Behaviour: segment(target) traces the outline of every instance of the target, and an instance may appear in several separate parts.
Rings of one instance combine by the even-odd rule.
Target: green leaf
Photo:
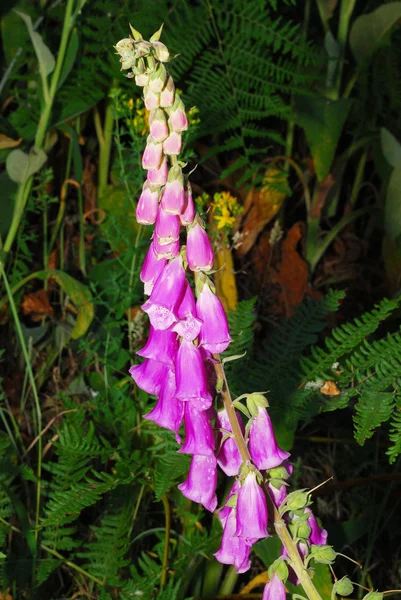
[[[384,212],[384,226],[387,236],[391,239],[396,239],[401,233],[401,168],[395,168],[392,173],[387,188],[386,198]]]
[[[15,198],[17,190],[17,185],[13,182],[4,170],[0,175],[1,202],[0,221],[0,234],[2,238],[5,238],[11,224],[14,210]]]
[[[73,339],[77,339],[85,334],[89,327],[94,317],[94,306],[91,293],[88,287],[84,285],[66,273],[54,270],[55,271],[48,271],[48,275],[55,279],[63,289],[77,308],[78,312],[74,327],[71,334]]]
[[[11,180],[21,185],[25,183],[31,176],[42,168],[47,159],[46,153],[42,150],[33,148],[28,154],[19,149],[12,150],[8,156],[6,162],[6,170]]]
[[[361,67],[367,64],[372,58],[375,52],[401,16],[401,2],[390,2],[365,15],[359,16],[355,21],[351,29],[349,41],[350,41],[350,47],[357,63]]]
[[[385,157],[388,163],[393,167],[397,169],[401,169],[401,145],[394,135],[385,128],[381,128],[381,138],[382,150]]]
[[[390,392],[371,391],[363,390],[356,406],[356,414],[354,418],[355,428],[355,439],[362,446],[373,434],[375,429],[382,423],[388,421],[392,412],[394,405],[394,394]]]
[[[7,14],[3,15],[1,19],[1,36],[4,54],[7,64],[9,64],[16,56],[20,48],[24,48],[29,42],[29,35],[25,26],[22,22],[20,18],[15,12],[10,10]]]
[[[71,70],[74,65],[76,57],[79,47],[79,36],[76,28],[74,28],[71,34],[66,53],[58,84],[59,89],[63,84],[67,78]]]
[[[321,181],[326,177],[331,168],[339,138],[351,107],[352,100],[343,98],[334,102],[324,97],[317,97],[303,96],[299,95],[294,98],[295,113],[297,118],[298,124],[304,128],[306,137],[312,156],[317,177]]]
[[[15,11],[24,21],[26,25],[33,44],[38,61],[41,74],[46,77],[55,69],[55,59],[52,53],[48,47],[44,42],[40,34],[35,31],[33,27],[31,17],[28,15],[19,11]]]

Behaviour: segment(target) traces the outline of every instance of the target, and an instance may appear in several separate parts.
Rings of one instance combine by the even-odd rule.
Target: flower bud
[[[150,225],[155,223],[159,204],[159,190],[150,188],[148,182],[145,182],[142,189],[142,192],[138,201],[136,209],[136,218],[138,223],[145,225]]]
[[[174,102],[175,96],[175,88],[173,80],[169,74],[166,84],[164,88],[160,94],[160,106],[163,108],[167,108],[172,106]]]
[[[269,578],[272,579],[275,575],[282,581],[286,581],[289,575],[288,567],[285,560],[281,557],[276,559],[269,568],[268,571]]]
[[[160,168],[162,161],[163,156],[162,151],[162,143],[156,143],[150,135],[147,139],[147,144],[143,154],[142,161],[142,165],[143,169],[150,170],[156,170]]]
[[[152,111],[150,121],[150,134],[155,142],[162,142],[168,138],[169,133],[169,129],[167,123],[165,112],[161,109],[157,109],[154,111]]]
[[[309,492],[302,489],[290,493],[287,497],[285,501],[285,511],[290,510],[295,511],[306,507],[310,503]]]
[[[188,265],[192,271],[209,271],[213,265],[214,259],[212,247],[210,241],[206,232],[197,221],[193,226],[188,228],[187,241],[187,246],[186,248]]]
[[[153,46],[155,55],[157,59],[163,63],[164,62],[168,62],[169,60],[169,52],[167,48],[162,42],[158,41],[153,41],[152,46]]]
[[[354,587],[352,583],[348,577],[343,577],[343,578],[335,582],[333,588],[333,592],[341,596],[346,596],[350,595],[353,591]]]
[[[145,106],[147,110],[152,110],[157,109],[160,105],[160,95],[159,93],[155,93],[150,89],[148,85],[144,87],[144,100]]]
[[[334,561],[337,555],[332,546],[322,546],[312,545],[310,549],[310,553],[312,557],[316,562],[324,564],[332,564]]]
[[[135,76],[135,82],[139,87],[143,87],[147,85],[149,80],[149,75],[144,73],[140,73],[136,75]]]
[[[163,246],[179,240],[180,234],[180,221],[178,216],[166,213],[161,207],[157,213],[155,229],[155,233],[157,237],[157,241],[159,245]]]
[[[184,207],[183,211],[180,216],[181,223],[184,227],[192,224],[195,216],[195,209],[193,200],[192,195],[192,190],[189,182],[187,182],[186,188],[184,194]]]
[[[166,83],[167,75],[165,66],[160,62],[155,71],[150,75],[149,82],[148,86],[151,91],[158,94],[162,91]]]
[[[167,155],[178,155],[181,151],[182,145],[182,141],[181,134],[177,132],[172,131],[167,138],[163,141],[163,152]]]
[[[171,214],[180,215],[184,206],[185,197],[184,195],[183,178],[181,168],[176,165],[170,169],[167,182],[163,190],[162,195],[161,205],[164,211]]]
[[[176,94],[173,106],[169,109],[169,119],[170,126],[174,131],[179,132],[183,131],[188,129],[188,122],[185,111],[185,107],[179,95],[180,94]]]
[[[365,595],[362,600],[383,600],[384,594],[376,591],[372,591]]]
[[[194,455],[192,459],[189,474],[187,480],[182,483],[178,487],[185,497],[193,501],[201,504],[212,513],[216,508],[217,504],[217,498],[215,492],[217,481],[217,467],[215,458],[211,456]]]
[[[154,170],[148,170],[147,176],[147,180],[151,186],[162,186],[166,184],[168,175],[168,167],[166,158],[164,157],[162,162],[159,168]]]

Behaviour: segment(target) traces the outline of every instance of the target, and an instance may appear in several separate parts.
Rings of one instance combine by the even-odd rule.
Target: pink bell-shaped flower
[[[172,106],[174,102],[175,94],[175,90],[174,81],[170,75],[167,80],[166,84],[164,88],[160,94],[160,107],[167,108]]]
[[[186,277],[182,262],[181,256],[178,256],[165,266],[165,268],[156,281],[150,297],[141,308],[148,313],[152,326],[156,329],[163,330],[167,329],[178,320],[177,314],[185,289]]]
[[[184,338],[188,341],[192,341],[198,337],[203,322],[196,317],[196,310],[194,296],[190,285],[187,281],[186,289],[180,306],[178,312],[179,321],[173,327],[173,331],[177,332],[179,336]]]
[[[274,433],[270,417],[266,409],[258,406],[258,417],[253,417],[249,435],[249,443],[248,445],[252,460],[259,470],[267,470],[278,466],[291,455],[289,453],[281,450],[277,444]]]
[[[236,494],[237,494],[241,486],[240,480],[236,479],[226,499],[226,504],[220,509],[219,509],[217,514],[222,525],[224,527],[227,520],[232,510],[232,507],[227,505],[228,501]]]
[[[267,583],[264,589],[262,600],[286,600],[286,588],[284,584],[278,577],[275,573],[272,580]]]
[[[267,486],[268,491],[276,507],[278,508],[286,498],[287,494],[286,486],[284,484],[279,487],[278,489],[273,485],[270,483],[268,483]]]
[[[192,190],[190,185],[188,181],[186,188],[184,198],[184,207],[183,211],[180,216],[181,223],[184,227],[192,224],[195,216],[195,208],[192,196]]]
[[[138,201],[136,209],[136,218],[138,223],[145,225],[150,225],[155,223],[159,204],[159,190],[154,188],[152,189],[146,180],[142,188],[142,192]]]
[[[239,469],[243,461],[234,439],[229,437],[220,445],[225,432],[227,431],[232,432],[231,425],[226,411],[225,409],[218,412],[217,414],[215,426],[218,430],[220,428],[226,430],[222,432],[218,432],[217,441],[217,447],[219,450],[216,457],[219,466],[227,476],[234,476],[238,475]],[[242,419],[239,413],[237,411],[237,418],[242,432],[244,435],[244,427]]]
[[[212,427],[206,411],[199,411],[192,406],[190,402],[181,403],[185,404],[184,417],[184,423],[186,436],[184,444],[178,452],[188,454],[208,456],[214,456],[214,436]]]
[[[169,135],[163,142],[163,152],[167,155],[179,155],[181,151],[182,147],[182,142],[181,133],[176,132],[172,131]]]
[[[168,372],[168,368],[166,365],[155,360],[147,359],[141,364],[132,366],[128,371],[138,387],[148,393],[148,394],[158,396],[161,385],[163,384]]]
[[[180,243],[178,239],[167,244],[160,244],[157,235],[153,240],[153,244],[156,256],[160,259],[163,258],[169,260],[178,256],[180,249]]]
[[[181,99],[178,94],[176,94],[173,106],[169,109],[170,126],[174,131],[179,132],[183,131],[188,129],[188,122],[185,111],[185,107]]]
[[[142,158],[142,165],[143,169],[150,170],[156,170],[160,168],[162,162],[163,154],[163,148],[161,143],[156,143],[151,136],[148,136],[147,143]]]
[[[200,334],[200,344],[212,353],[218,354],[226,350],[232,339],[229,334],[227,318],[223,307],[218,297],[212,291],[207,283],[205,283],[197,299],[196,308],[198,317],[204,322]]]
[[[260,539],[268,536],[267,530],[268,516],[265,494],[261,487],[257,482],[255,473],[250,472],[246,477],[238,493],[238,497],[236,509],[236,516],[237,520],[236,535],[242,539],[247,545],[252,545]]]
[[[179,216],[167,213],[161,208],[160,208],[157,213],[155,229],[158,244],[163,246],[179,240],[180,234],[180,221]]]
[[[224,524],[224,528],[220,548],[214,555],[217,560],[221,563],[235,566],[237,573],[243,573],[249,570],[251,563],[249,557],[251,547],[236,535],[236,511],[234,508],[230,508],[229,514]]]
[[[155,170],[148,170],[147,176],[147,180],[149,185],[156,186],[162,186],[166,184],[168,175],[168,170],[167,159],[164,157],[162,162],[159,168]]]
[[[200,411],[209,409],[212,404],[212,398],[207,386],[205,367],[200,349],[193,344],[193,342],[189,342],[183,339],[181,343],[177,354],[176,367],[177,397],[185,401],[190,401],[192,405]]]
[[[154,284],[161,273],[164,269],[167,264],[167,260],[164,258],[158,258],[154,250],[153,244],[151,244],[148,251],[146,256],[141,270],[140,277],[141,281],[145,284],[145,294],[150,295],[152,291]]]
[[[181,439],[178,433],[182,421],[184,410],[184,403],[175,397],[175,376],[173,371],[168,370],[167,375],[164,379],[160,389],[160,395],[158,401],[152,411],[144,416],[145,419],[151,420],[163,428],[173,431],[176,435],[176,439],[177,443],[181,443]]]
[[[157,109],[160,105],[160,95],[161,94],[153,92],[150,88],[147,84],[144,88],[144,101],[146,109],[150,111],[151,110]]]
[[[184,195],[183,178],[181,170],[179,166],[173,166],[169,172],[168,179],[162,193],[161,206],[166,213],[177,215],[180,215],[184,206],[185,197]]]
[[[167,78],[167,74],[166,69],[164,65],[159,63],[156,69],[151,74],[149,78],[148,88],[153,92],[159,94],[165,86]]]
[[[212,268],[214,260],[213,251],[210,241],[206,232],[200,224],[197,221],[193,226],[188,228],[186,252],[188,264],[192,271],[208,271]]]
[[[169,130],[165,113],[162,109],[157,109],[151,113],[150,126],[150,134],[155,142],[164,142],[169,135]]]
[[[182,483],[178,487],[185,497],[193,501],[201,504],[212,513],[216,508],[217,504],[217,498],[215,493],[217,482],[217,467],[215,458],[212,456],[194,455],[191,462],[188,478]]]
[[[147,342],[143,348],[136,352],[137,355],[146,358],[158,361],[167,365],[173,370],[175,366],[175,360],[178,348],[178,340],[177,335],[175,332],[167,330],[157,330],[150,326],[149,336]]]

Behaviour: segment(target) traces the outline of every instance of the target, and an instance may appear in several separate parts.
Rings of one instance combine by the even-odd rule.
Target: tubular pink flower
[[[143,87],[147,85],[149,80],[149,75],[145,74],[146,73],[143,73],[135,75],[135,82],[139,87]]]
[[[159,142],[164,142],[169,135],[169,130],[165,114],[162,109],[158,109],[151,112],[150,125],[150,134],[154,141]]]
[[[141,270],[140,277],[141,281],[145,284],[145,294],[150,295],[152,291],[155,282],[160,274],[164,269],[167,264],[167,261],[164,257],[159,259],[156,255],[153,244],[151,244],[148,251],[146,256]]]
[[[148,136],[147,143],[142,159],[142,165],[143,169],[148,170],[156,170],[160,168],[162,162],[163,154],[163,148],[161,143],[155,143],[151,136]]]
[[[178,94],[176,94],[173,106],[169,110],[170,127],[176,132],[180,132],[188,129],[188,122],[185,111],[185,107],[183,103]]]
[[[150,225],[155,223],[156,218],[158,210],[159,202],[159,190],[150,188],[148,182],[145,181],[144,186],[143,184],[142,192],[138,201],[136,209],[136,218],[138,223],[145,225]]]
[[[154,92],[150,89],[148,85],[147,84],[144,88],[144,100],[146,109],[150,111],[159,108],[160,104],[160,94]]]
[[[166,184],[168,175],[168,167],[166,158],[164,157],[162,162],[159,168],[155,170],[148,170],[147,176],[147,180],[150,185],[155,186],[162,186]]]
[[[223,307],[219,299],[211,290],[208,284],[205,283],[198,297],[196,305],[197,316],[204,322],[200,332],[200,344],[212,353],[218,354],[226,350],[232,339],[229,334],[227,318]]]
[[[206,411],[200,411],[193,407],[190,402],[181,403],[185,404],[184,415],[184,423],[186,436],[184,444],[178,452],[188,454],[208,456],[214,456],[214,436],[212,427]]]
[[[168,368],[166,365],[155,360],[147,359],[141,364],[132,366],[128,371],[138,387],[149,394],[157,396],[161,387],[164,382],[168,372]]]
[[[164,88],[160,94],[160,106],[164,108],[170,107],[174,104],[175,92],[175,88],[174,81],[170,75],[167,80],[166,84]]]
[[[226,503],[218,512],[218,516],[221,523],[224,528],[227,519],[232,511],[232,506],[227,506],[228,501],[236,494],[237,494],[241,486],[240,480],[236,479],[226,499]]]
[[[305,508],[305,513],[310,513],[308,519],[308,523],[311,528],[311,533],[309,539],[310,543],[316,545],[326,545],[327,539],[328,534],[326,530],[321,528],[316,518],[313,513],[309,508]]]
[[[242,463],[242,459],[237,446],[233,438],[228,437],[220,447],[221,440],[224,435],[224,431],[222,432],[218,432],[217,441],[217,447],[219,450],[216,458],[219,466],[227,476],[234,476],[238,475],[239,469]],[[231,432],[232,430],[226,409],[217,412],[215,427]],[[245,431],[242,419],[237,411],[237,418],[243,435]]]
[[[251,563],[249,557],[251,547],[236,535],[236,511],[234,508],[230,508],[230,512],[224,524],[224,528],[220,548],[214,555],[217,560],[221,563],[235,566],[237,573],[243,573],[250,569]]]
[[[193,501],[201,504],[212,513],[216,508],[217,504],[217,498],[215,493],[217,482],[217,467],[215,458],[211,456],[194,455],[191,462],[188,478],[182,483],[178,487],[185,497]]]
[[[236,511],[237,524],[236,531],[236,535],[249,545],[253,545],[257,541],[262,538],[268,537],[267,529],[268,515],[266,501],[264,493],[261,487],[257,482],[255,473],[249,472],[238,493],[238,497]]]
[[[146,358],[158,361],[167,365],[173,370],[175,366],[175,360],[178,348],[178,340],[177,335],[175,332],[167,330],[157,330],[150,326],[149,337],[144,347],[140,350],[136,352],[137,355]]]
[[[192,224],[195,216],[195,209],[193,200],[192,195],[192,189],[188,181],[186,188],[184,198],[184,207],[183,211],[180,216],[181,223],[184,227]]]
[[[286,487],[284,484],[279,487],[281,488],[278,489],[270,483],[268,483],[267,486],[270,496],[274,502],[277,508],[282,504],[287,495]]]
[[[161,207],[157,213],[155,229],[155,233],[157,237],[157,241],[159,245],[163,246],[179,240],[180,234],[180,221],[178,216],[166,213]]]
[[[179,240],[174,241],[168,244],[163,245],[159,243],[157,236],[153,240],[153,244],[156,256],[160,259],[169,259],[169,260],[178,256],[180,249],[180,244]]]
[[[161,205],[164,211],[171,214],[180,215],[184,206],[185,199],[184,194],[183,179],[180,167],[172,167],[169,173],[168,180],[163,190],[162,195]]]
[[[141,308],[148,313],[152,325],[155,329],[162,330],[167,329],[178,320],[177,312],[185,290],[186,277],[182,262],[181,256],[176,256],[165,268],[156,281],[150,297]]]
[[[267,583],[264,589],[262,600],[286,600],[286,588],[283,582],[278,578],[275,573],[273,579]]]
[[[153,92],[158,94],[162,91],[165,86],[167,78],[166,68],[163,64],[159,64],[152,74],[150,75],[149,80],[148,88]]]
[[[167,155],[178,155],[181,151],[182,146],[182,142],[181,133],[176,132],[172,131],[169,135],[163,142],[163,152]]]
[[[182,421],[184,410],[184,403],[175,397],[175,376],[173,371],[169,370],[160,388],[160,396],[157,403],[150,413],[144,415],[144,419],[151,420],[163,428],[173,431],[176,435],[176,439],[177,443],[181,443],[181,439],[178,433]]]
[[[248,446],[253,462],[259,470],[264,470],[273,468],[278,466],[291,455],[288,452],[282,451],[277,444],[269,414],[265,408],[258,407],[258,417],[253,417],[249,435],[249,442]]]
[[[177,397],[185,401],[190,401],[192,405],[200,411],[209,409],[212,404],[212,398],[207,385],[205,368],[200,349],[193,344],[193,342],[189,342],[183,339],[178,350],[176,364]]]
[[[187,281],[186,289],[180,306],[178,312],[179,321],[173,327],[173,331],[177,332],[179,336],[184,338],[188,341],[193,341],[198,336],[202,326],[202,321],[195,317],[196,313],[195,302],[191,287]]]
[[[197,222],[195,225],[188,228],[187,239],[187,245],[186,249],[187,255],[187,259],[189,266],[192,271],[208,271],[212,268],[214,259],[212,247],[206,231]]]

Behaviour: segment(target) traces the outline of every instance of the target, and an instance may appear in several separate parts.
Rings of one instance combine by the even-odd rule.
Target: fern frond
[[[393,414],[392,419],[390,423],[390,432],[389,437],[392,444],[387,451],[387,455],[389,456],[389,460],[390,464],[393,464],[398,456],[401,454],[401,398],[398,394],[396,398],[396,403]]]
[[[363,445],[366,440],[372,437],[375,429],[384,422],[388,421],[393,410],[394,406],[394,394],[390,392],[377,392],[364,390],[361,394],[355,408],[356,413],[353,419],[355,426],[355,438],[358,443]]]

